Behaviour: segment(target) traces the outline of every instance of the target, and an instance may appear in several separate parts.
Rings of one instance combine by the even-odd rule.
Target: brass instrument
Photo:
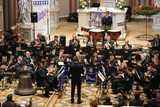
[[[151,81],[147,78],[149,77],[150,79],[151,75],[151,71],[150,70],[145,73],[149,74],[147,75],[148,76],[144,75],[144,78],[146,82],[150,82]]]
[[[59,62],[63,62],[64,60],[64,58],[62,56],[59,61]],[[56,64],[55,69],[55,73],[58,69],[58,66]]]
[[[89,43],[90,47],[93,47],[93,41],[90,41],[90,45]]]

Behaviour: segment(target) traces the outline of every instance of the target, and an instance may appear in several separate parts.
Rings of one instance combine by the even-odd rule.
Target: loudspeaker
[[[31,22],[33,23],[37,23],[39,21],[37,20],[38,18],[37,12],[32,12],[31,15]]]
[[[61,46],[66,46],[66,36],[60,36],[60,42]]]

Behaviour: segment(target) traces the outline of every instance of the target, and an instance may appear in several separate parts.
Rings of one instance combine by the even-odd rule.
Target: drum
[[[141,50],[142,48],[142,53],[147,53],[145,54],[150,55],[151,50],[147,47],[142,47]]]
[[[107,32],[108,34],[111,38],[111,40],[117,40],[121,34],[121,31],[119,30],[108,30]]]
[[[95,39],[96,40],[100,40],[104,35],[105,37],[105,30],[99,29],[93,29],[89,31],[91,35],[93,35]]]
[[[96,27],[92,26],[93,27],[86,26],[82,26],[81,29],[83,33],[85,36],[89,36],[89,30],[94,29],[96,29]]]

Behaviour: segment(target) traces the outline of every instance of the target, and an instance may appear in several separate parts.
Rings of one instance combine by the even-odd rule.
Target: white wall
[[[67,17],[69,15],[70,11],[70,0],[58,0],[59,10],[59,17]]]

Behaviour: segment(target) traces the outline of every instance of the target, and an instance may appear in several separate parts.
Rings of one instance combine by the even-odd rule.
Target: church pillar
[[[7,30],[8,28],[8,22],[9,24],[8,19],[8,0],[3,0],[3,5],[4,9],[3,7],[4,11],[4,30]]]
[[[132,9],[133,5],[133,1],[131,0],[129,0],[129,5]]]
[[[76,11],[76,0],[70,0],[70,13],[75,13]]]
[[[15,25],[18,19],[18,1],[16,0],[14,0],[13,5],[14,3],[14,13],[13,11],[14,15],[14,25]]]
[[[13,0],[8,0],[8,23],[9,21],[8,26],[10,27],[14,25],[14,16],[13,11],[14,13],[14,9],[13,6],[14,8],[13,4]]]
[[[0,30],[3,29],[3,1],[0,1]]]

